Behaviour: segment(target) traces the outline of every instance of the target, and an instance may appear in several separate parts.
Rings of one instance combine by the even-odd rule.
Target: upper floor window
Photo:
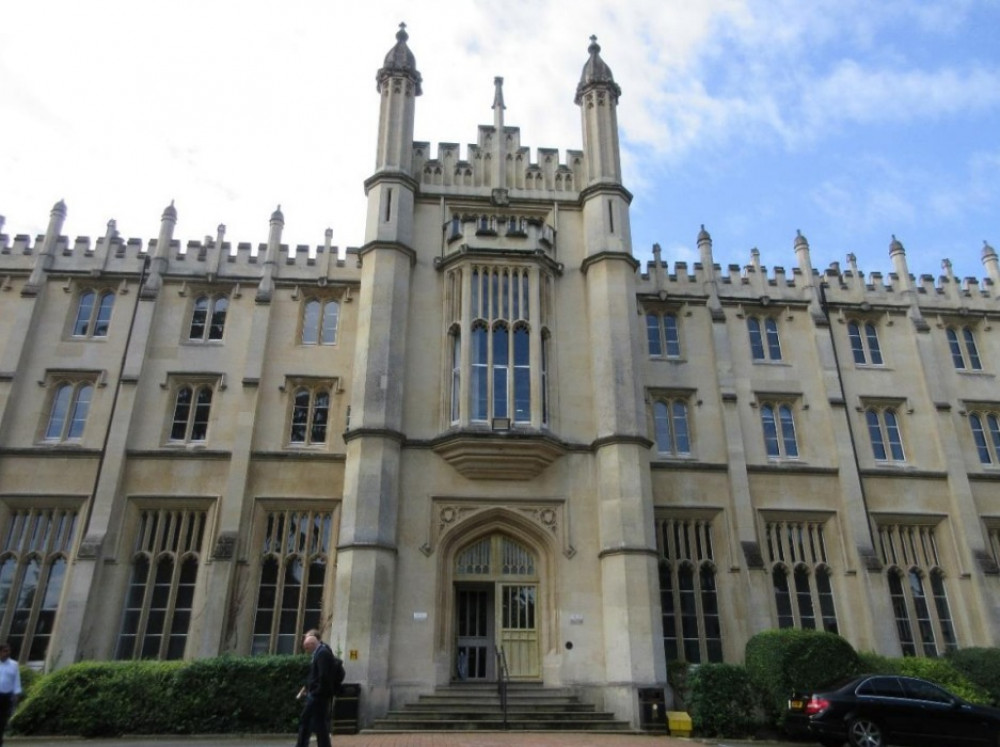
[[[675,358],[680,356],[680,345],[677,316],[672,313],[648,313],[646,317],[648,350],[651,357],[670,357]]]
[[[12,510],[3,532],[0,547],[0,626],[0,640],[8,641],[22,663],[44,661],[54,626],[77,525],[76,509],[34,507]]]
[[[294,445],[318,445],[326,443],[329,422],[331,401],[331,388],[328,381],[310,383],[300,382],[295,386],[293,394],[289,442]]]
[[[848,334],[854,360],[857,365],[882,365],[883,361],[878,338],[876,326],[870,322],[860,322],[851,320],[848,324]]]
[[[973,330],[970,326],[957,327],[951,326],[946,329],[946,333],[953,363],[957,370],[983,370]]]
[[[760,406],[761,419],[767,457],[772,458],[798,458],[799,454],[796,433],[792,408],[789,404],[764,402]]]
[[[691,446],[687,403],[685,399],[679,397],[675,398],[660,398],[653,402],[653,415],[656,445],[658,453],[676,456],[687,456],[691,454]]]
[[[103,291],[85,290],[79,294],[72,334],[75,337],[107,337],[115,298],[111,290]]]
[[[337,341],[340,307],[339,302],[331,299],[323,300],[313,298],[306,300],[303,309],[303,315],[301,339],[302,344],[309,345],[335,345]]]
[[[934,527],[923,525],[889,524],[878,526],[878,536],[883,562],[887,568],[887,582],[900,645],[904,656],[936,656],[943,651],[955,650],[958,645],[946,589],[944,570],[941,566]]]
[[[191,323],[189,333],[189,340],[222,340],[228,307],[228,298],[222,295],[214,296],[203,295],[196,298],[194,302]]]
[[[532,424],[548,423],[548,402],[545,390],[548,378],[548,334],[540,322],[544,316],[545,298],[550,286],[544,284],[539,288],[538,277],[525,267],[473,267],[470,272],[455,271],[451,274],[447,302],[454,321],[449,333],[450,418],[452,422]],[[540,297],[542,309],[536,309],[532,298]],[[461,302],[464,293],[470,302],[467,310]],[[468,369],[463,369],[463,353],[467,362]]]
[[[971,412],[969,416],[969,421],[980,462],[987,465],[1000,464],[1000,415],[996,412]]]
[[[201,384],[183,384],[177,388],[174,403],[172,423],[169,437],[170,441],[187,442],[202,442],[206,441],[213,395],[213,385],[206,383]]]
[[[874,459],[881,462],[900,462],[905,461],[900,428],[896,409],[892,407],[880,407],[872,406],[865,410],[866,422],[872,446]]]
[[[123,609],[115,659],[180,659],[184,656],[189,627],[192,619],[199,561],[208,513],[202,510],[154,509],[141,510],[134,541],[131,576]]]
[[[92,381],[60,381],[55,385],[44,435],[45,441],[57,441],[78,440],[82,438],[88,415],[94,388]]]
[[[747,318],[747,322],[752,358],[756,361],[780,361],[782,357],[777,323],[775,319],[771,317],[760,318],[751,316]]]

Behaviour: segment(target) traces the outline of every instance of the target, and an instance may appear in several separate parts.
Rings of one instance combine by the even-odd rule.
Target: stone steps
[[[384,733],[430,731],[535,731],[585,732],[592,733],[619,733],[631,731],[629,723],[615,719],[612,713],[598,711],[593,705],[582,702],[569,689],[547,688],[534,684],[512,684],[508,691],[506,724],[495,684],[478,684],[454,685],[439,688],[432,694],[420,696],[417,701],[377,719],[366,733]]]

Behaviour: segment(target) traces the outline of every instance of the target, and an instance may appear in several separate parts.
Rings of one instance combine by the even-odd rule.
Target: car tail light
[[[830,701],[827,699],[814,696],[808,700],[805,706],[805,713],[809,715],[814,715],[830,707]]]

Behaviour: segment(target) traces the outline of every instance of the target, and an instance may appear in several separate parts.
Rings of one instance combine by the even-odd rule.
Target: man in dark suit
[[[309,747],[310,737],[314,732],[317,737],[317,747],[331,747],[329,728],[329,709],[331,700],[334,694],[334,655],[329,646],[322,642],[319,631],[312,629],[304,634],[303,649],[312,655],[307,681],[298,694],[298,698],[306,700],[300,719],[298,739],[296,747]]]

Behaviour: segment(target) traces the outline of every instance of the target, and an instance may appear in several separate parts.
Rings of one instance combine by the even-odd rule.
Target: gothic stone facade
[[[836,630],[860,649],[930,657],[957,646],[1000,645],[1000,347],[997,255],[986,246],[984,282],[912,277],[899,242],[890,245],[893,274],[864,276],[855,265],[815,272],[805,237],[794,238],[795,269],[716,266],[708,232],[699,233],[700,263],[639,267],[630,247],[629,193],[621,183],[616,108],[620,90],[593,42],[575,95],[582,117],[583,150],[530,152],[504,118],[502,80],[495,81],[494,121],[467,147],[413,141],[414,110],[422,82],[403,30],[378,73],[380,121],[364,243],[357,250],[283,246],[281,210],[272,215],[267,243],[232,246],[223,234],[182,245],[172,237],[179,213],[167,207],[156,240],[121,239],[113,228],[94,242],[61,235],[67,207],[57,203],[44,236],[0,238],[0,638],[11,639],[23,660],[52,669],[83,659],[174,658],[295,651],[301,630],[317,625],[346,658],[349,678],[363,684],[365,720],[446,682],[493,680],[501,649],[512,678],[568,687],[637,724],[637,688],[665,686],[667,660],[739,662],[748,637],[772,627]]]

